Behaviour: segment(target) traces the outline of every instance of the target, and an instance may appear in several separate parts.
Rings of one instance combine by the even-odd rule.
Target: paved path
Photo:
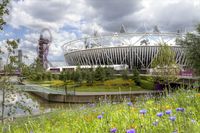
[[[113,95],[128,94],[141,94],[156,93],[160,91],[124,91],[122,92],[75,92],[75,95]]]
[[[65,95],[65,92],[62,90],[58,90],[50,89],[50,88],[37,85],[33,85],[29,84],[30,85],[15,85],[15,87],[24,91],[29,92],[40,92],[48,94],[58,94]],[[160,91],[131,91],[115,92],[78,92],[68,91],[68,94],[73,95],[81,96],[82,94],[82,96],[87,95],[85,96],[90,95],[114,95],[129,94],[146,94],[153,93],[157,93]]]

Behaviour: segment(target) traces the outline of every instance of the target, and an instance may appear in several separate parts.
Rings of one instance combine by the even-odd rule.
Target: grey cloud
[[[148,9],[144,9],[147,7],[143,7],[141,1],[137,0],[125,0],[127,1],[119,0],[112,1],[110,0],[101,0],[99,1],[89,0],[87,4],[91,5],[96,12],[96,17],[99,18],[95,20],[98,24],[102,26],[106,31],[111,32],[118,32],[121,24],[124,24],[127,28],[129,32],[133,32],[134,31],[139,28],[139,32],[140,31],[142,31],[147,30],[141,25],[145,25],[148,30],[152,30],[154,25],[158,25],[159,28],[164,31],[172,31],[174,32],[178,30],[184,31],[185,29],[189,30],[193,30],[195,25],[197,25],[200,21],[200,5],[195,7],[194,2],[195,1],[190,0],[192,1],[181,0],[176,3],[170,2],[166,2],[158,0],[152,1],[154,2],[149,5]]]
[[[121,0],[113,0],[115,1],[107,0],[102,0],[96,1],[92,0],[88,0],[87,3],[91,6],[92,6],[96,13],[97,23],[101,25],[108,31],[113,31],[115,32],[119,30],[121,24],[123,23],[126,25],[127,25],[129,20],[126,20],[126,17],[135,13],[142,9],[141,1],[139,0],[125,0],[127,1]]]
[[[164,30],[173,31],[180,30],[189,29],[193,27],[200,22],[200,17],[199,10],[200,12],[200,7],[195,7],[193,3],[191,2],[178,2],[180,3],[170,4],[166,5],[166,6],[159,9],[155,12],[154,17],[154,22],[160,24],[164,27]]]
[[[51,1],[44,1],[34,0],[32,4],[32,5],[25,7],[24,7],[26,12],[28,13],[35,18],[43,20],[43,21],[54,22],[58,21],[63,19],[63,15],[64,17],[66,13],[68,8],[71,5],[67,2]]]

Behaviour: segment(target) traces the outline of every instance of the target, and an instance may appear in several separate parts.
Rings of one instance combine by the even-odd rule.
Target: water
[[[79,104],[75,104],[59,103],[55,103],[49,102],[33,94],[26,92],[16,92],[10,93],[12,92],[8,93],[7,94],[8,98],[6,98],[4,115],[6,116],[4,117],[17,117],[31,115],[38,115],[44,113],[50,112],[59,109],[67,109],[76,108],[80,106]],[[0,91],[0,103],[2,103],[2,91]],[[0,115],[1,117],[2,104],[0,106]]]

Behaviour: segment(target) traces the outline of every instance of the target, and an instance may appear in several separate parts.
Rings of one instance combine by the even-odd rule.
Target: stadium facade
[[[69,42],[63,46],[64,50],[64,54],[66,62],[69,66],[84,65],[128,65],[130,69],[136,67],[139,69],[147,69],[151,68],[152,62],[159,50],[161,46],[157,44],[161,43],[161,41],[171,45],[169,45],[175,53],[175,57],[176,63],[183,67],[187,65],[187,61],[184,52],[184,48],[176,44],[177,37],[180,37],[180,34],[172,33],[145,33],[141,33],[137,34],[136,33],[132,34],[125,34],[113,35],[94,37],[86,38],[73,41]]]

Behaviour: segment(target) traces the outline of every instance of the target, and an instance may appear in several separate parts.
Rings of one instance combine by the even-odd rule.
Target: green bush
[[[141,80],[139,70],[138,72],[137,68],[134,68],[133,71],[133,79],[137,86],[140,86],[141,84]]]
[[[154,88],[154,82],[152,81],[145,80],[141,80],[141,85],[140,86],[144,89],[153,90]]]

